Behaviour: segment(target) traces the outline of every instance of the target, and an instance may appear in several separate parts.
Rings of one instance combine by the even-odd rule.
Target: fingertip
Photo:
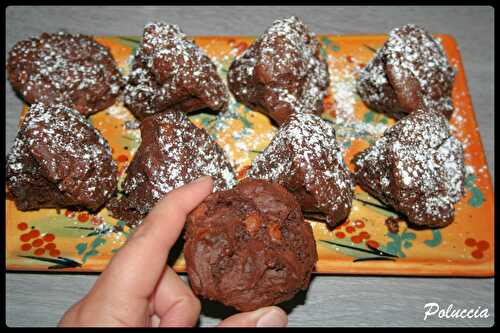
[[[151,211],[146,218],[148,220],[160,220],[165,216],[169,216],[166,212],[170,210],[171,212],[175,211],[175,213],[183,217],[176,219],[179,220],[184,220],[185,216],[203,201],[212,191],[213,185],[213,180],[211,176],[202,176],[191,182],[175,189],[166,194],[155,206]]]
[[[206,182],[210,181],[213,182],[213,180],[211,176],[202,176],[200,177],[195,180],[190,183],[192,184]]]
[[[288,323],[288,317],[285,311],[280,308],[276,306],[272,306],[265,308],[266,312],[258,319],[256,326],[259,327],[286,327]]]
[[[288,317],[285,311],[280,308],[276,306],[271,306],[267,307],[260,308],[254,311],[248,312],[239,313],[235,315],[229,317],[222,321],[218,326],[221,327],[286,327],[288,323]]]

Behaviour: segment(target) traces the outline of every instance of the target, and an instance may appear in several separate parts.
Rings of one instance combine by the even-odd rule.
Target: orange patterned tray
[[[466,194],[456,207],[456,217],[454,223],[443,229],[417,231],[402,226],[397,234],[389,232],[384,224],[386,218],[394,215],[390,210],[374,206],[381,204],[357,187],[352,211],[347,222],[330,232],[323,223],[312,221],[319,257],[316,273],[457,276],[494,276],[494,206],[491,182],[467,86],[464,70],[456,43],[452,37],[438,34],[451,62],[458,69],[453,92],[453,99],[456,110],[451,120],[455,135],[465,146],[467,171]],[[105,209],[95,216],[82,212],[48,209],[30,212],[18,212],[13,202],[6,200],[6,262],[8,270],[73,271],[98,272],[103,270],[113,255],[132,232],[124,223],[109,217]],[[319,36],[324,56],[328,58],[331,77],[330,91],[326,99],[323,117],[331,122],[344,149],[346,162],[382,134],[383,130],[394,123],[392,119],[367,109],[355,92],[354,85],[356,74],[369,60],[386,39],[384,35],[346,36]],[[228,111],[217,116],[203,113],[189,116],[195,124],[205,128],[224,149],[232,161],[239,176],[243,176],[253,157],[265,148],[277,131],[268,118],[232,100]],[[92,122],[110,142],[122,175],[141,141],[138,129],[127,129],[125,122],[134,120],[131,113],[118,101],[114,106],[90,117]],[[253,37],[226,37],[206,36],[193,38],[215,61],[223,79],[232,60],[252,42]],[[132,52],[138,45],[139,37],[97,37],[99,42],[109,47],[123,72],[127,74]],[[172,260],[176,271],[184,271],[185,264],[182,253]]]

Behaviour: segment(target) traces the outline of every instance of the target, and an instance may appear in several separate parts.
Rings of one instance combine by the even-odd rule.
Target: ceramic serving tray
[[[400,223],[398,232],[390,232],[385,224],[387,218],[397,216],[394,212],[357,187],[352,212],[345,223],[333,230],[328,230],[319,216],[307,216],[313,227],[319,258],[315,273],[346,274],[457,276],[494,276],[494,213],[493,190],[457,44],[451,36],[437,35],[441,40],[450,61],[457,70],[452,99],[456,110],[451,119],[454,135],[464,144],[466,169],[466,194],[456,206],[455,222],[445,228],[430,230],[413,230]],[[9,270],[92,272],[101,272],[133,231],[122,222],[109,217],[105,209],[95,215],[67,210],[44,209],[30,212],[19,212],[12,201],[6,200],[6,265]],[[320,37],[323,55],[328,59],[331,82],[322,117],[330,122],[344,151],[344,159],[352,171],[351,159],[355,153],[367,147],[389,127],[394,124],[394,120],[367,108],[355,92],[355,78],[387,38],[383,35],[344,36],[326,35]],[[267,146],[277,130],[266,116],[248,109],[232,99],[228,111],[217,115],[200,112],[190,115],[190,119],[198,126],[205,128],[224,149],[233,164],[239,178],[243,177],[253,158]],[[137,122],[119,100],[115,105],[90,117],[91,121],[110,143],[122,177],[140,142],[140,132],[132,126]],[[221,76],[225,79],[230,63],[250,45],[254,37],[205,36],[192,38],[217,64]],[[97,41],[109,47],[124,75],[128,73],[132,55],[139,44],[141,37],[131,36],[97,37]],[[180,241],[169,262],[178,273],[186,270]]]

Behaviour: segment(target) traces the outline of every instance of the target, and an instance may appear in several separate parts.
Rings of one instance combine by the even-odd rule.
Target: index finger
[[[124,290],[127,298],[146,299],[151,295],[166,266],[169,251],[178,238],[183,228],[187,215],[211,193],[212,187],[211,177],[200,177],[195,182],[185,185],[170,192],[154,207],[134,234],[113,258],[108,266],[97,281],[95,287],[110,292],[114,290],[120,291],[118,297],[124,297]]]

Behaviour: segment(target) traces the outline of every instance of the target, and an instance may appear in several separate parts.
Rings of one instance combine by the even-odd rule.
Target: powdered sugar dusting
[[[435,112],[421,110],[417,110],[397,123],[385,132],[383,137],[375,142],[375,144],[354,158],[356,169],[356,177],[363,188],[397,210],[407,215],[410,221],[415,224],[436,226],[450,223],[453,218],[454,210],[453,205],[460,200],[464,193],[464,154],[462,145],[450,133],[447,121],[443,116]]]
[[[32,105],[25,117],[12,148],[7,159],[7,176],[9,186],[14,189],[30,183],[40,184],[40,177],[46,178],[46,182],[55,184],[60,192],[69,196],[65,201],[68,205],[89,205],[89,208],[97,208],[113,194],[116,183],[116,165],[112,158],[111,148],[107,142],[95,128],[78,112],[61,104],[48,106],[38,103]]]
[[[27,102],[62,103],[75,108],[82,113],[86,115],[96,112],[110,105],[118,95],[123,84],[122,78],[108,49],[98,43],[91,37],[78,34],[69,34],[61,32],[54,34],[43,33],[40,37],[18,42],[9,53],[8,67],[10,80],[15,88],[21,92]]]
[[[335,140],[335,131],[329,124],[316,115],[296,113],[282,126],[273,140],[263,153],[254,159],[248,177],[260,178],[278,182],[286,186],[293,182],[296,177],[302,177],[301,182],[302,186],[316,198],[317,209],[327,214],[328,223],[334,225],[347,216],[351,206],[353,197],[354,181],[343,159],[341,151]]]
[[[367,105],[376,110],[388,113],[398,118],[413,111],[420,105],[441,112],[448,117],[452,114],[453,110],[451,95],[453,83],[456,72],[449,64],[441,43],[435,39],[423,29],[415,25],[409,24],[402,27],[391,30],[384,46],[379,49],[360,75],[357,87],[360,94]]]
[[[196,99],[192,102],[185,105],[186,112],[204,107],[208,107],[214,110],[224,110],[228,101],[228,94],[226,86],[218,75],[216,66],[200,48],[187,38],[177,25],[166,24],[162,22],[153,22],[145,26],[142,42],[135,57],[132,69],[129,76],[129,81],[124,94],[124,102],[137,117],[142,118],[164,110],[170,106],[186,102],[190,99]]]
[[[119,217],[127,210],[133,210],[135,214],[133,223],[137,223],[138,216],[145,216],[165,194],[204,175],[211,175],[214,180],[214,192],[230,188],[236,184],[235,176],[230,164],[221,148],[214,142],[204,130],[193,125],[185,115],[177,110],[172,110],[144,119],[141,128],[142,142],[127,170],[127,175],[123,185],[124,196],[110,204],[113,214]],[[130,218],[122,217],[130,222]]]
[[[293,112],[301,112],[320,113],[323,109],[323,102],[328,84],[328,69],[324,59],[319,58],[319,44],[314,33],[310,32],[303,22],[293,15],[292,17],[275,21],[251,46],[232,63],[228,75],[228,83],[230,88],[237,100],[251,107],[255,106],[263,110],[280,123],[287,118],[281,113],[289,114]]]

